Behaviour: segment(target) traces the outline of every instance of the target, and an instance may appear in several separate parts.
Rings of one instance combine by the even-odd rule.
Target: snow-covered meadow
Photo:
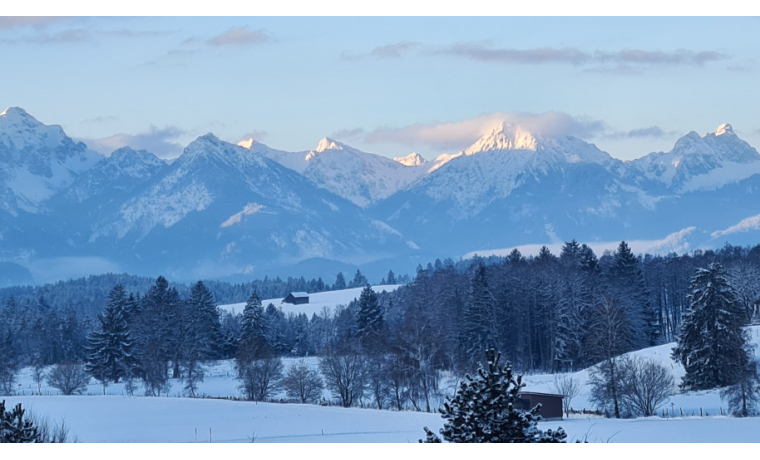
[[[122,384],[110,384],[105,390],[93,380],[84,396],[61,396],[44,382],[39,390],[32,376],[32,368],[25,368],[19,377],[18,395],[4,397],[11,406],[17,403],[54,423],[65,422],[72,436],[83,442],[121,442],[243,443],[247,442],[330,443],[400,443],[415,442],[423,436],[423,425],[437,432],[444,420],[436,413],[349,408],[308,404],[260,403],[214,398],[241,397],[232,361],[221,361],[205,368],[205,380],[199,386],[200,398],[184,397],[182,381],[171,379],[171,389],[165,397],[145,397],[140,390],[130,397]],[[540,422],[543,429],[563,427],[568,435],[568,441],[585,440],[590,442],[671,443],[755,442],[760,440],[760,417],[742,419],[725,416],[726,407],[717,390],[679,394],[670,398],[658,412],[661,416],[626,420],[607,419],[602,417],[574,415],[567,419]],[[671,369],[677,383],[683,374],[683,368],[670,359],[671,343],[631,353],[645,358],[658,360]],[[592,409],[587,388],[588,370],[566,375],[576,379],[583,385],[579,394],[572,399],[572,408]],[[553,392],[554,375],[525,375],[527,390]],[[456,381],[448,377],[442,381],[441,392],[451,394]],[[760,344],[760,326],[750,327],[753,345]],[[306,364],[317,367],[319,358],[306,358]],[[286,369],[299,359],[283,359]],[[324,397],[331,400],[330,392],[325,390]],[[663,417],[663,409],[667,410],[669,416]],[[442,395],[435,402],[440,405]]]
[[[297,305],[282,302],[284,298],[279,298],[265,299],[261,301],[265,309],[270,303],[282,311],[285,315],[292,314],[298,315],[303,313],[310,318],[314,314],[320,315],[327,309],[328,316],[334,313],[336,307],[341,305],[346,307],[350,302],[359,298],[363,287],[315,293],[309,293],[309,303]],[[246,302],[232,304],[220,305],[218,308],[234,314],[241,314],[246,304]],[[398,284],[394,285],[382,285],[372,286],[373,291],[377,293],[388,292],[392,292],[403,285]]]

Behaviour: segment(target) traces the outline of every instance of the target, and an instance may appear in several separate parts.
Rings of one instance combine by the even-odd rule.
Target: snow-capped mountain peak
[[[396,162],[406,166],[418,166],[428,163],[425,159],[415,152],[403,157],[396,157],[392,160]]]
[[[238,146],[251,150],[253,145],[257,142],[252,138],[248,138],[237,143]]]
[[[717,128],[715,132],[715,136],[717,136],[726,135],[726,134],[735,136],[735,134],[731,125],[727,123],[723,123]]]
[[[23,108],[17,107],[9,107],[0,113],[0,117],[4,117],[9,119],[22,120],[26,119],[35,122],[35,124],[41,124],[37,120],[26,112]]]
[[[24,109],[17,107],[12,107],[3,111],[0,115],[0,143],[4,143],[6,146],[15,148],[21,150],[29,148],[37,149],[40,148],[54,148],[61,143],[67,138],[62,128],[57,125],[45,125],[29,114]]]
[[[464,151],[466,155],[471,155],[486,151],[503,150],[530,150],[535,151],[538,147],[538,141],[534,135],[520,126],[505,122],[495,128],[488,134],[477,141]]]
[[[724,122],[713,132],[709,132],[702,136],[692,131],[677,140],[672,150],[666,153],[652,153],[631,163],[649,180],[660,181],[668,187],[681,192],[697,190],[713,190],[730,183],[745,179],[760,172],[760,154],[752,147],[736,135],[731,125]]]
[[[317,148],[313,152],[321,153],[327,150],[344,150],[345,145],[332,139],[326,137],[319,141]]]

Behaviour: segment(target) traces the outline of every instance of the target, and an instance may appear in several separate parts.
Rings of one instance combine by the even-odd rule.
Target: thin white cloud
[[[528,49],[502,48],[494,48],[487,42],[470,42],[458,43],[441,48],[436,53],[460,57],[472,60],[505,64],[523,64],[530,65],[556,63],[568,64],[577,66],[586,63],[592,59],[592,55],[573,47],[559,48],[543,47]]]
[[[177,127],[172,126],[160,129],[152,125],[148,131],[143,133],[131,134],[121,133],[104,138],[96,139],[78,139],[85,143],[89,148],[102,154],[107,155],[120,148],[128,146],[136,150],[146,150],[154,154],[160,158],[169,159],[178,157],[182,152],[183,146],[176,141],[181,136],[185,134],[185,131]]]
[[[273,37],[268,33],[262,29],[256,30],[251,30],[246,26],[239,27],[233,27],[221,34],[209,40],[208,43],[214,46],[245,46],[273,41]]]
[[[442,150],[463,149],[502,123],[506,122],[517,125],[533,133],[553,137],[569,135],[588,139],[602,133],[606,126],[602,121],[573,116],[560,112],[547,112],[539,114],[494,112],[463,120],[447,122],[425,124],[419,123],[403,127],[383,127],[365,134],[364,140],[369,143],[396,143],[411,146],[423,145]]]
[[[64,17],[34,16],[0,16],[0,30],[8,30],[21,27],[27,27],[42,28],[68,18]]]
[[[760,214],[743,219],[743,220],[735,225],[723,230],[712,232],[710,236],[714,239],[726,235],[734,233],[744,232],[756,230],[760,230]]]
[[[702,50],[698,51],[683,49],[668,51],[655,50],[625,49],[617,51],[584,50],[574,47],[555,48],[551,47],[541,47],[522,49],[493,47],[490,41],[458,43],[439,48],[433,53],[458,57],[476,61],[510,65],[531,65],[562,64],[583,67],[585,71],[624,75],[637,74],[651,68],[669,66],[702,66],[711,62],[725,60],[730,57],[714,50]]]
[[[659,240],[626,240],[628,245],[635,254],[667,254],[672,252],[683,254],[692,249],[688,239],[689,235],[695,231],[697,227],[689,227],[668,235],[664,238]],[[543,244],[530,244],[498,249],[476,251],[465,254],[463,258],[467,259],[475,256],[486,257],[494,255],[504,257],[508,256],[511,251],[517,248],[523,256],[537,256],[543,246],[547,246],[550,251],[556,255],[560,254],[564,242],[554,242]],[[598,255],[602,255],[607,251],[612,252],[616,251],[621,241],[605,241],[603,242],[585,242]]]
[[[367,58],[384,59],[398,59],[417,49],[420,45],[418,42],[406,41],[399,42],[377,47],[368,52],[362,53],[353,53],[345,50],[341,55],[341,59],[346,60],[358,60]]]
[[[334,139],[341,141],[355,141],[362,140],[365,133],[364,129],[360,128],[354,128],[352,129],[344,129],[336,131],[329,136]]]
[[[678,134],[676,131],[665,131],[660,127],[655,125],[653,126],[644,128],[640,128],[627,131],[617,131],[609,134],[605,134],[603,137],[612,139],[639,138],[637,139],[646,138],[650,138],[657,139],[668,138]]]

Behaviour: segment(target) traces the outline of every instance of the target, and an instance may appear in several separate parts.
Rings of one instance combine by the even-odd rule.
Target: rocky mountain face
[[[81,270],[123,270],[143,274],[163,274],[183,279],[233,275],[262,276],[304,263],[316,270],[339,263],[378,268],[378,273],[407,268],[436,257],[460,257],[468,252],[576,239],[581,242],[674,238],[688,239],[689,246],[756,243],[760,222],[760,154],[725,124],[702,137],[692,132],[679,139],[671,151],[654,153],[630,162],[622,162],[577,137],[545,137],[505,123],[462,151],[427,162],[417,154],[391,159],[363,152],[326,137],[311,151],[284,152],[251,140],[232,145],[209,134],[194,140],[175,161],[168,163],[150,153],[123,147],[106,158],[69,139],[59,126],[46,126],[16,107],[0,114],[0,262],[12,263],[41,274],[41,267],[60,266],[60,278],[78,261],[84,261]]]

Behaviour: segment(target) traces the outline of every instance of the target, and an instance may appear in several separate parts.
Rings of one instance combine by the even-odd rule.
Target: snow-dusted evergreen
[[[10,411],[6,410],[6,400],[0,402],[0,443],[34,443],[41,442],[41,438],[37,428],[25,415],[25,411],[19,403]]]
[[[98,317],[99,324],[88,337],[87,356],[87,363],[84,369],[105,385],[108,381],[116,383],[135,373],[137,366],[137,360],[135,354],[135,342],[125,315],[128,297],[122,285],[116,285],[109,295],[108,302],[104,310]]]
[[[487,368],[480,366],[475,377],[466,375],[453,398],[448,398],[444,406],[440,411],[446,422],[440,432],[445,441],[457,443],[556,443],[565,441],[566,435],[563,429],[542,431],[536,426],[540,418],[540,404],[528,410],[517,409],[520,392],[524,386],[522,376],[514,374],[509,363],[503,365],[499,363],[501,355],[491,350],[487,352]],[[439,442],[431,431],[425,428],[427,436],[426,442]]]
[[[379,305],[377,296],[368,283],[360,294],[359,301],[359,310],[357,316],[357,332],[360,337],[364,338],[371,334],[376,333],[383,327],[383,314],[381,306]]]
[[[691,308],[684,316],[678,343],[673,352],[673,358],[684,366],[686,373],[681,384],[683,389],[708,389],[734,384],[744,375],[749,364],[751,352],[748,348],[746,335],[742,327],[744,323],[744,313],[735,290],[728,282],[723,267],[718,263],[712,263],[706,268],[698,269],[691,282]]]

